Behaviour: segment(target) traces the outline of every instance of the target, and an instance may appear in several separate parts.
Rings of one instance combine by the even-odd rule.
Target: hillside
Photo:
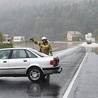
[[[57,1],[49,0],[46,2],[45,2],[46,0],[41,0],[40,2],[36,2],[39,0],[36,0],[36,1],[35,3],[34,0],[4,0],[2,1],[0,0],[1,3],[0,4],[1,5],[0,12],[0,31],[4,33],[5,34],[9,34],[10,36],[19,35],[23,35],[27,37],[28,38],[32,36],[39,38],[42,36],[46,36],[47,37],[51,40],[64,40],[66,36],[67,31],[74,30],[74,31],[78,31],[84,34],[88,32],[94,32],[96,36],[98,29],[97,30],[98,26],[97,24],[98,22],[98,17],[97,19],[98,13],[98,1],[95,0],[91,1],[91,0],[88,2],[89,1],[80,2],[73,4],[74,0],[68,0],[66,1],[62,0],[62,2],[66,2],[64,3],[57,3]],[[65,3],[68,2],[69,2],[69,4],[67,4]],[[40,5],[40,6],[38,5],[39,3]],[[2,2],[2,6],[1,4]],[[71,5],[69,5],[70,3]],[[11,2],[8,2],[9,1]],[[26,2],[23,2],[24,1]],[[4,7],[5,6],[7,7]]]

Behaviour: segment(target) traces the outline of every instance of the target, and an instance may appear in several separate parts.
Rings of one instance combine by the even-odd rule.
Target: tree
[[[0,42],[4,41],[3,40],[3,35],[1,31],[0,32]]]
[[[93,33],[93,35],[98,41],[98,29],[95,29]]]

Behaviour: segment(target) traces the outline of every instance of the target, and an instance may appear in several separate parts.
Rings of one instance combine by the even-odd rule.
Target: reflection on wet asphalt
[[[39,83],[34,83],[30,82],[27,78],[1,78],[0,81],[0,98],[38,98],[36,97],[40,98],[40,96],[44,96],[41,98],[49,98],[47,97],[51,96],[51,98],[57,98],[54,96],[58,96],[58,95],[60,88],[58,85],[50,83],[46,81],[38,82]]]
[[[58,85],[54,84],[49,84],[48,82],[44,82],[42,83],[36,83],[31,85],[30,90],[31,92],[28,94],[35,96],[40,96],[38,97],[42,96],[48,98],[46,97],[53,96],[53,97],[50,98],[56,98],[54,96],[58,96],[58,95],[60,88]]]
[[[62,66],[63,70],[60,74],[56,74],[52,75],[51,74],[50,81],[43,81],[35,83],[33,83],[26,77],[11,77],[5,78],[7,77],[1,77],[0,80],[0,98],[62,98],[62,96],[64,93],[69,83],[75,72],[77,68],[77,67],[81,61],[81,60],[83,57],[86,51],[86,49],[84,48],[79,48],[79,51],[75,50],[66,55],[61,58],[60,59],[60,65]]]

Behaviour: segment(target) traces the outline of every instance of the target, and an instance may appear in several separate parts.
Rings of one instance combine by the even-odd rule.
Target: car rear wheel
[[[28,77],[31,81],[35,82],[40,81],[43,77],[43,73],[40,68],[36,67],[31,68],[28,72]]]

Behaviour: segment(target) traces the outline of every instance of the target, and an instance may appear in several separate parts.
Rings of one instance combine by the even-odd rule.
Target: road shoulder
[[[72,89],[71,90],[70,94],[69,94],[68,98],[98,98],[98,85],[97,87],[98,83],[98,55],[92,52],[90,52],[86,58],[84,62],[80,72],[74,84]]]

